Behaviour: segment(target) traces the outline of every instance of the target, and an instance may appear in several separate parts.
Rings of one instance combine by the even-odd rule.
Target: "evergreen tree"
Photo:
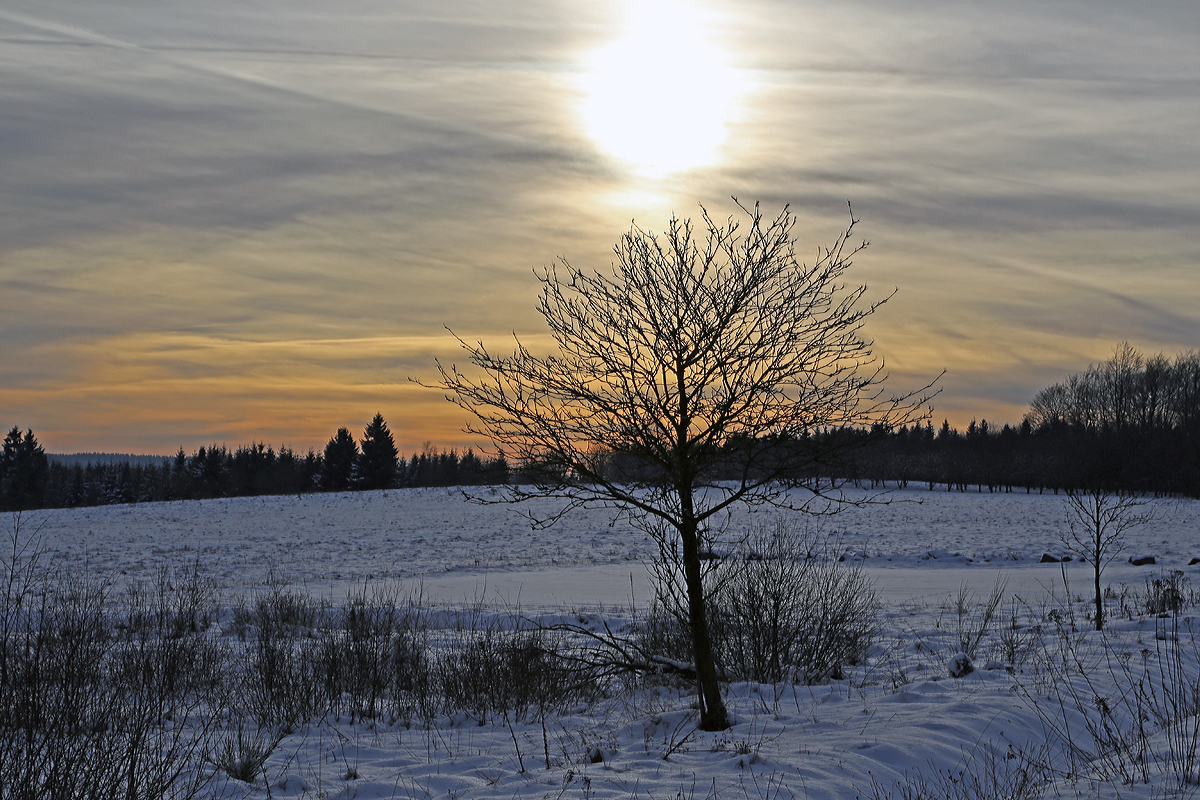
[[[171,461],[167,499],[182,499],[190,496],[190,473],[188,469],[188,457],[181,446]]]
[[[487,461],[484,468],[485,472],[485,482],[493,485],[504,484],[508,482],[509,476],[509,465],[503,453],[499,453],[497,456]]]
[[[453,486],[460,485],[459,472],[459,458],[455,449],[441,452],[437,458],[434,473],[433,484],[439,486]]]
[[[0,455],[0,508],[17,511],[41,507],[49,474],[49,462],[44,450],[29,429],[22,437],[19,427],[14,426],[5,437]]]
[[[391,488],[395,484],[398,464],[398,452],[391,433],[381,414],[377,413],[369,425],[365,428],[361,444],[361,452],[355,463],[354,486],[366,490]]]
[[[195,498],[209,498],[227,496],[228,480],[231,457],[225,446],[213,444],[208,448],[200,447],[189,463],[190,474],[190,484]]]
[[[469,448],[459,461],[458,468],[458,482],[462,485],[478,485],[484,482],[484,468],[481,460],[474,454],[473,449]]]
[[[358,447],[348,429],[342,426],[325,446],[320,482],[323,489],[331,491],[343,491],[349,488],[354,472],[355,462],[358,456]]]
[[[320,477],[323,465],[323,457],[310,448],[307,452],[301,466],[302,475],[300,491],[311,491],[319,485]]]

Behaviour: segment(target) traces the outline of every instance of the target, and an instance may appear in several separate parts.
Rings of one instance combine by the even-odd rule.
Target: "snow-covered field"
[[[1043,553],[1061,555],[1066,505],[1057,496],[909,490],[892,493],[890,504],[847,509],[815,530],[851,562],[861,561],[884,602],[882,633],[866,661],[843,679],[816,686],[733,684],[727,700],[738,724],[721,734],[695,732],[687,687],[663,686],[615,696],[546,722],[494,719],[481,726],[465,715],[436,719],[430,726],[328,719],[300,727],[285,737],[266,764],[266,782],[223,781],[210,788],[221,797],[577,798],[643,798],[777,800],[804,798],[1014,796],[1021,775],[1039,783],[1045,796],[1154,798],[1192,795],[1200,786],[1200,763],[1196,763],[1196,698],[1170,699],[1143,690],[1174,668],[1200,690],[1191,606],[1168,620],[1136,613],[1147,580],[1180,569],[1193,589],[1200,566],[1188,566],[1200,552],[1200,502],[1166,502],[1158,522],[1129,531],[1125,550],[1104,575],[1112,590],[1110,631],[1088,632],[1088,567],[1039,563]],[[536,530],[512,507],[469,504],[454,490],[428,490],[201,501],[36,512],[22,519],[23,533],[36,531],[48,559],[121,583],[152,581],[161,569],[198,565],[230,603],[281,583],[337,601],[352,587],[400,582],[436,605],[485,605],[530,616],[622,624],[650,595],[644,563],[658,552],[653,542],[600,512],[576,513],[549,530]],[[977,653],[975,672],[957,679],[947,673],[963,625],[970,627],[997,579],[1008,581],[1000,616]],[[1087,723],[1115,729],[1126,714],[1144,715],[1136,741],[1092,736]],[[735,531],[771,520],[770,512],[734,518]],[[1155,566],[1133,567],[1125,556],[1154,555]],[[961,624],[954,598],[969,593]]]

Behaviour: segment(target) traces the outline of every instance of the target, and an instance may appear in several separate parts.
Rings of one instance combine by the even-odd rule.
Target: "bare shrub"
[[[630,623],[615,630],[605,622],[602,629],[580,624],[560,624],[544,630],[555,635],[557,666],[570,689],[568,696],[595,697],[617,690],[634,688],[639,685],[673,683],[681,687],[690,686],[697,676],[692,661],[692,643],[688,625],[668,609],[664,597],[659,594],[644,612],[634,608]]]
[[[1053,775],[1049,767],[1046,748],[1018,748],[1010,745],[1007,751],[998,753],[989,748],[965,754],[957,767],[950,769],[913,770],[889,786],[872,778],[869,799],[874,800],[1031,800],[1042,796]]]
[[[388,646],[386,712],[394,718],[410,721],[415,717],[428,721],[436,714],[436,692],[437,688],[427,620],[418,608],[411,608],[401,618],[399,627],[394,631]]]
[[[1036,687],[1020,686],[1048,732],[1048,740],[1057,746],[1074,774],[1092,774],[1106,781],[1119,781],[1122,785],[1149,784],[1153,772],[1166,776],[1179,796],[1190,796],[1200,784],[1200,651],[1191,623],[1175,617],[1159,622],[1154,649],[1125,647],[1106,637],[1090,640],[1071,637],[1060,631],[1059,658],[1047,658],[1041,665],[1050,675]]]
[[[183,667],[183,660],[210,660],[210,649],[188,637],[169,639],[147,628],[135,639],[118,635],[106,585],[85,574],[41,570],[39,548],[27,549],[21,540],[18,520],[0,578],[5,586],[0,648],[0,784],[6,798],[186,798],[198,795],[207,780],[204,771],[195,768],[208,744],[217,709],[208,699],[204,682],[191,679],[194,672],[206,673],[205,666]]]
[[[345,605],[330,616],[320,638],[319,665],[326,693],[336,713],[347,712],[353,717],[375,718],[380,713],[407,720],[420,716],[427,719],[433,716],[435,683],[429,651],[429,624],[418,595],[402,599],[398,586],[364,587],[351,593]]]
[[[969,589],[965,582],[960,584],[959,590],[953,599],[954,609],[956,617],[956,629],[958,652],[966,653],[971,658],[977,657],[980,645],[990,633],[1003,600],[1008,579],[997,576],[990,594],[982,603],[976,604],[974,600],[974,592]]]
[[[118,736],[119,756],[115,764],[123,785],[119,794],[123,797],[188,797],[204,788],[207,775],[197,767],[211,743],[223,706],[220,699],[228,656],[228,649],[201,633],[178,638],[140,638],[117,642],[109,662],[109,691],[106,695],[111,731]]]
[[[1007,623],[998,626],[996,639],[1000,654],[1006,664],[1014,668],[1020,667],[1035,647],[1041,634],[1040,626],[1024,625],[1020,622],[1019,601],[1014,598],[1010,603]]]
[[[715,636],[721,663],[728,677],[774,683],[792,676],[807,683],[840,676],[842,666],[859,663],[878,633],[880,603],[860,565],[839,563],[831,557],[831,549],[818,546],[816,534],[779,518],[773,525],[757,528],[748,535],[740,559],[726,565],[727,572],[713,598]]]
[[[313,633],[318,624],[320,612],[309,596],[297,591],[284,588],[281,582],[272,580],[268,590],[255,598],[252,615],[254,638],[248,644],[246,658],[240,660],[241,672],[237,686],[240,693],[230,701],[248,708],[259,725],[273,725],[288,729],[318,714],[323,709],[317,667],[317,642]]]
[[[320,618],[320,609],[310,596],[300,591],[288,588],[284,580],[273,574],[268,577],[268,589],[255,596],[250,622],[258,629],[260,636],[265,633],[270,638],[284,636],[293,638],[305,635],[317,626]]]
[[[819,546],[816,532],[795,528],[783,519],[749,532],[731,557],[714,560],[705,573],[710,610],[710,635],[724,679],[775,682],[791,678],[810,683],[841,676],[842,666],[859,663],[878,633],[880,603],[860,565],[839,563],[833,557],[836,547]],[[659,574],[660,589],[647,614],[634,620],[630,636],[575,631],[596,639],[610,654],[594,653],[590,664],[608,674],[618,672],[675,674],[694,679],[693,652],[684,596],[660,588],[672,581]],[[661,557],[655,567],[670,561]]]
[[[447,710],[464,710],[473,714],[481,723],[494,716],[511,714],[517,718],[528,718],[535,714],[543,718],[546,712],[559,706],[579,688],[569,661],[561,656],[562,633],[543,629],[508,631],[497,625],[491,625],[472,634],[460,646],[447,649],[438,659],[437,670]]]
[[[206,633],[216,617],[219,603],[215,582],[202,574],[197,562],[185,569],[173,571],[165,567],[160,569],[153,584],[136,583],[127,588],[114,616],[117,643],[113,667],[121,685],[143,688],[163,705],[160,715],[171,716],[173,704],[195,702],[199,696],[208,699],[216,696],[225,679],[225,670],[231,655],[230,650]]]
[[[1165,736],[1166,748],[1155,755],[1160,769],[1174,780],[1176,789],[1181,795],[1194,793],[1200,785],[1200,650],[1191,618],[1183,626],[1176,617],[1162,625],[1161,635],[1156,635],[1156,666],[1148,680],[1141,681],[1137,687],[1141,706],[1149,712],[1158,728]]]
[[[661,598],[656,598],[651,604],[645,614],[634,618],[632,626],[632,641],[637,651],[649,657],[641,659],[649,664],[654,662],[655,656],[683,663],[690,662],[692,658],[692,640],[686,622],[680,620],[678,615],[669,612]]]
[[[210,756],[210,760],[214,767],[229,778],[249,784],[255,784],[260,776],[265,776],[265,763],[277,749],[282,741],[284,734],[280,731],[271,731],[262,727],[252,730],[248,728],[244,719],[239,718],[232,729],[221,736]]]
[[[1179,613],[1188,601],[1188,594],[1187,586],[1189,579],[1182,570],[1174,570],[1154,579],[1146,577],[1146,590],[1143,607],[1143,613],[1150,615],[1156,615],[1170,613]]]
[[[122,605],[125,609],[122,619],[117,622],[118,628],[135,632],[145,628],[152,629],[160,634],[175,637],[207,630],[217,618],[219,606],[219,594],[215,580],[204,574],[198,558],[186,568],[173,569],[164,564],[159,569],[152,583],[136,582],[127,587]]]
[[[17,598],[19,606],[5,610],[15,622],[7,632],[4,644],[5,661],[0,689],[0,784],[11,788],[16,797],[67,797],[80,783],[89,784],[96,777],[97,756],[115,748],[106,701],[104,666],[112,641],[104,614],[102,589],[93,584],[65,576],[53,581],[45,572],[36,578],[27,595]]]

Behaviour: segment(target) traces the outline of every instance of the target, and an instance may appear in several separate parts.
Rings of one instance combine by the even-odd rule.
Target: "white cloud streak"
[[[1200,85],[1200,12],[1190,4],[1061,3],[917,4],[698,1],[697,13],[756,87],[729,128],[719,164],[657,179],[627,174],[590,141],[579,115],[581,72],[590,54],[620,33],[620,19],[606,7],[576,2],[263,2],[155,3],[10,0],[0,14],[0,402],[7,424],[34,427],[56,449],[171,450],[226,434],[291,433],[293,442],[319,444],[334,427],[371,414],[390,390],[421,406],[421,424],[447,438],[457,423],[399,385],[435,352],[454,357],[445,324],[468,338],[538,333],[531,269],[562,255],[578,265],[607,265],[610,246],[633,219],[651,230],[703,203],[724,214],[727,196],[793,206],[802,215],[802,246],[814,249],[838,231],[849,199],[874,245],[859,259],[858,276],[880,290],[901,289],[871,329],[900,383],[950,369],[938,416],[1015,419],[1038,386],[1107,355],[1116,339],[1170,353],[1200,344],[1197,228],[1200,223]],[[198,368],[164,342],[224,341],[227,355]],[[185,397],[189,374],[209,394],[206,407],[147,417],[144,411]],[[296,342],[313,342],[306,358],[262,359]],[[317,410],[296,422],[299,387]],[[396,343],[393,359],[380,355],[379,341]]]

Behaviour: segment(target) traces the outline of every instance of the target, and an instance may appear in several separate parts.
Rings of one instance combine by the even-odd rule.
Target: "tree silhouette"
[[[378,412],[365,429],[360,445],[361,452],[355,463],[354,484],[357,489],[383,489],[392,487],[395,483],[398,463],[398,451],[394,443],[393,437],[382,415]]]
[[[49,469],[47,456],[30,428],[22,435],[19,427],[14,426],[5,437],[0,455],[0,506],[5,510],[20,511],[42,507]]]
[[[792,233],[796,219],[786,207],[773,221],[739,204],[749,222],[716,222],[702,208],[703,242],[693,239],[692,222],[673,218],[664,237],[633,227],[615,247],[616,262],[608,272],[585,272],[566,263],[543,271],[539,309],[558,347],[551,355],[536,356],[519,341],[513,355],[495,356],[484,347],[459,340],[481,378],[438,364],[440,389],[475,418],[467,431],[488,437],[534,485],[510,487],[505,499],[560,498],[559,511],[530,518],[546,525],[583,506],[608,508],[658,538],[664,560],[678,559],[673,570],[692,642],[702,730],[728,728],[707,620],[704,557],[736,504],[794,507],[788,489],[802,484],[820,493],[812,477],[843,443],[861,441],[863,437],[811,437],[819,429],[878,424],[886,428],[915,420],[923,396],[884,396],[882,365],[861,333],[862,324],[884,300],[858,307],[867,287],[845,288],[841,278],[862,246],[849,244],[855,221],[809,267],[796,258]]]
[[[1100,481],[1093,481],[1085,488],[1070,487],[1066,491],[1067,531],[1061,538],[1065,547],[1091,566],[1093,574],[1095,630],[1103,630],[1104,616],[1101,576],[1106,566],[1114,560],[1124,548],[1124,535],[1131,528],[1151,523],[1159,518],[1152,500],[1126,491],[1107,489]]]
[[[321,477],[321,487],[330,491],[343,491],[349,488],[354,474],[355,462],[358,456],[358,447],[348,429],[342,426],[325,446]]]

